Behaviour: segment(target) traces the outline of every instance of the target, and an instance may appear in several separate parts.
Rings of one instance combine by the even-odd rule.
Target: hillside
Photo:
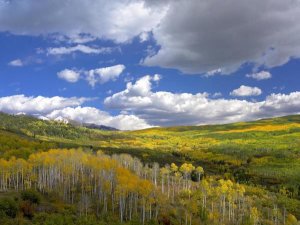
[[[39,140],[71,144],[77,146],[88,146],[96,149],[100,148],[108,152],[116,152],[133,154],[145,161],[157,161],[163,163],[174,161],[182,162],[187,160],[190,161],[208,164],[208,171],[214,172],[230,172],[234,174],[238,171],[238,178],[248,180],[247,174],[256,174],[252,179],[257,176],[265,178],[263,182],[277,183],[295,181],[300,181],[300,164],[299,160],[300,148],[300,115],[296,115],[255,121],[220,125],[192,126],[161,128],[153,128],[144,130],[124,132],[125,131],[105,131],[56,122],[39,120],[35,118],[26,116],[14,116],[0,113],[0,128],[4,130],[23,135]],[[245,174],[240,174],[242,167]]]
[[[26,116],[14,116],[0,113],[0,149],[1,157],[8,159],[12,156],[28,159],[30,154],[55,148],[81,148],[96,151],[101,150],[109,155],[117,153],[127,153],[138,158],[145,163],[157,162],[162,166],[173,163],[180,164],[188,162],[204,168],[206,177],[214,176],[218,179],[227,179],[257,188],[250,190],[255,194],[267,191],[277,198],[276,202],[300,218],[300,115],[295,115],[254,121],[221,125],[189,126],[158,128],[134,131],[105,131],[51,121],[45,121]]]
[[[98,126],[90,124],[85,124],[83,125],[50,120],[41,120],[31,116],[21,115],[11,115],[0,112],[0,129],[6,130],[12,132],[26,135],[32,137],[39,137],[43,136],[50,137],[56,137],[66,139],[95,139],[100,138],[103,133],[102,131],[110,130],[114,130],[113,128],[102,126]]]

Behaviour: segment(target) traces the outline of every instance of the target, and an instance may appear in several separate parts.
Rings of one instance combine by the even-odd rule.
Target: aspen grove
[[[36,190],[42,194],[53,193],[66,204],[77,205],[78,215],[84,217],[92,214],[100,218],[107,213],[111,213],[119,218],[120,223],[137,219],[142,224],[204,224],[208,223],[215,224],[261,224],[267,220],[275,224],[292,224],[288,221],[294,217],[276,206],[268,207],[257,204],[256,196],[247,196],[246,186],[230,181],[207,176],[204,179],[204,169],[200,166],[196,167],[188,163],[178,166],[174,163],[161,167],[156,163],[144,164],[138,159],[126,154],[108,156],[99,151],[95,154],[81,150],[54,149],[49,151],[32,154],[28,160],[12,158],[8,160],[0,159],[0,192],[31,190]]]

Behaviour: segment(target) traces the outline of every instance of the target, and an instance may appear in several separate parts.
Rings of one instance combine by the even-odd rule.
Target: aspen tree
[[[149,197],[151,193],[153,188],[151,183],[149,181],[145,180],[141,180],[139,183],[138,188],[139,186],[138,191],[142,198],[142,224],[145,224],[146,208],[146,202]]]
[[[198,180],[200,183],[201,177],[201,176],[204,172],[204,169],[200,166],[199,165],[196,169],[196,172],[198,176]]]
[[[179,170],[181,171],[179,172],[182,172],[184,176],[185,182],[184,188],[187,189],[189,189],[189,184],[188,186],[189,180],[191,173],[195,168],[192,164],[185,163],[183,164],[182,164]]]
[[[177,178],[176,173],[178,173],[178,166],[176,164],[172,163],[171,164],[170,168],[171,172],[172,176],[171,175],[172,191],[172,202],[174,202],[175,194],[176,180]]]
[[[256,207],[252,207],[250,210],[250,218],[252,219],[253,225],[254,225],[258,224],[259,220],[259,213],[257,208]]]
[[[165,180],[167,177],[169,173],[169,172],[168,168],[164,167],[163,166],[160,170],[161,180],[161,190],[163,194],[165,191]]]
[[[153,163],[152,166],[152,179],[155,186],[156,188],[157,186],[158,181],[157,177],[158,179],[159,169],[159,164],[157,163]]]

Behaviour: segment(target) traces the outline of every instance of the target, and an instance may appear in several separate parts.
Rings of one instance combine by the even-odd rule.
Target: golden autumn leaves
[[[185,224],[196,224],[207,222],[214,224],[239,224],[243,221],[249,220],[253,225],[266,220],[263,213],[263,209],[256,205],[253,196],[246,196],[246,186],[231,181],[208,176],[204,178],[204,169],[200,166],[196,167],[190,163],[184,163],[178,167],[175,163],[161,167],[158,163],[144,164],[138,159],[125,154],[108,156],[99,151],[95,153],[72,149],[54,149],[47,152],[40,152],[30,155],[28,160],[12,158],[8,160],[0,159],[0,191],[4,191],[34,189],[44,193],[53,193],[67,204],[77,205],[79,215],[84,216],[95,213],[99,217],[108,213],[112,213],[117,216],[121,222],[130,221],[137,217],[141,224],[145,224],[149,221],[158,220],[162,217],[181,221]],[[279,222],[287,221],[294,217],[289,214],[282,214],[282,210],[278,208],[274,217]],[[195,182],[191,181],[192,175]]]

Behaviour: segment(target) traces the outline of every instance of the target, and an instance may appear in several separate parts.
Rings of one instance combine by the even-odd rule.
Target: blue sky
[[[31,114],[43,119],[68,120],[112,126],[121,129],[139,129],[156,126],[191,125],[244,121],[300,113],[300,78],[298,74],[300,69],[300,27],[297,21],[300,17],[300,3],[296,1],[277,2],[278,6],[283,6],[282,15],[278,15],[276,4],[263,15],[261,9],[268,5],[269,0],[264,3],[240,3],[223,6],[217,1],[204,1],[200,4],[197,0],[159,1],[118,1],[110,3],[101,0],[95,1],[76,0],[74,4],[62,4],[58,1],[46,1],[35,5],[33,0],[25,0],[21,3],[17,1],[0,1],[0,111],[16,114],[20,113]],[[205,13],[209,8],[214,14]],[[251,18],[258,18],[252,23]],[[200,16],[197,12],[203,12]]]

